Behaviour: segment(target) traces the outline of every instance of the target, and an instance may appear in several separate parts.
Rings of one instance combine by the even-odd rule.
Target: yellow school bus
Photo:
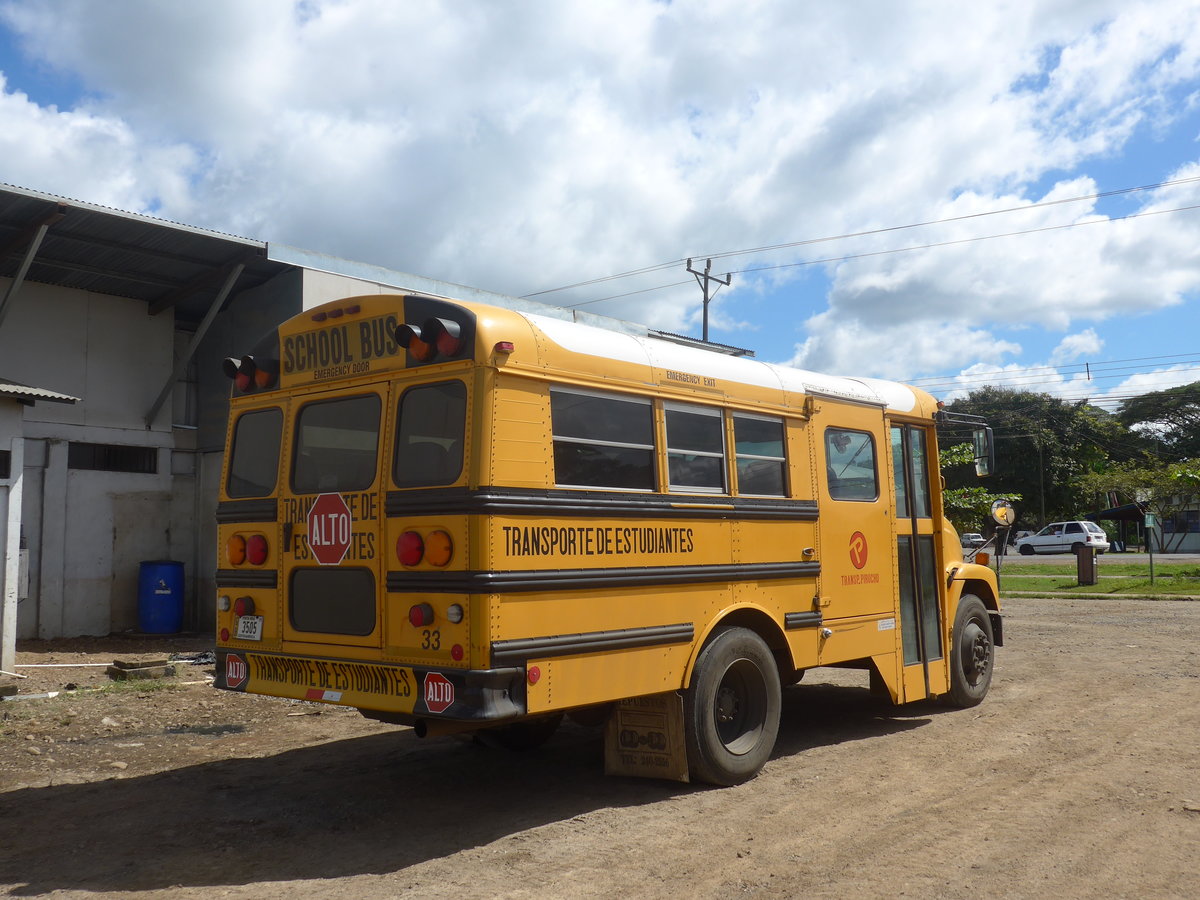
[[[994,647],[1002,643],[996,575],[985,565],[964,561],[958,538],[943,515],[936,440],[937,402],[923,391],[878,379],[832,377],[528,312],[426,296],[372,294],[327,303],[285,322],[244,355],[224,361],[233,386],[218,519],[217,688],[357,707],[367,716],[414,727],[420,736],[472,730],[497,743],[518,746],[545,740],[565,715],[608,721],[613,771],[641,762],[676,777],[728,786],[755,776],[773,752],[783,689],[817,665],[867,669],[872,687],[898,704],[938,696],[963,707],[981,702],[991,682]]]

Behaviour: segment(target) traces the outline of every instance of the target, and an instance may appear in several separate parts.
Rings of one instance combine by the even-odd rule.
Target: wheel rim
[[[986,676],[990,669],[992,654],[991,642],[982,627],[976,622],[972,621],[964,628],[963,639],[960,650],[960,660],[966,680],[973,686],[978,685]]]
[[[732,663],[726,670],[714,696],[713,705],[713,718],[718,738],[728,752],[739,755],[747,753],[757,745],[765,724],[766,712],[766,689],[764,675],[751,660],[741,659]]]

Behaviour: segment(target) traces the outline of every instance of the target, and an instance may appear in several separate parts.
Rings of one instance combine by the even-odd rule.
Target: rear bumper
[[[217,648],[215,687],[219,689],[341,705],[384,714],[387,720],[410,724],[421,718],[481,724],[515,719],[526,713],[525,669],[514,667],[480,670],[469,670],[416,667],[341,659],[318,659],[280,654]]]

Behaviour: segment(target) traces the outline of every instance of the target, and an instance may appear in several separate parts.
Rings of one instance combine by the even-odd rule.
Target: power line
[[[1082,371],[1089,367],[1094,371],[1106,370],[1117,364],[1143,362],[1156,362],[1160,365],[1165,365],[1162,360],[1179,360],[1180,363],[1191,362],[1200,354],[1192,353],[1181,353],[1152,356],[1104,360],[1096,363],[1068,363],[1057,366],[1051,365],[1021,368],[1022,373],[1044,372],[1049,373],[1072,369]],[[914,385],[924,385],[932,381],[936,383],[956,379],[957,375],[948,374],[919,377],[906,383]],[[978,373],[980,378],[990,378],[1003,372]]]
[[[701,256],[715,259],[794,248],[853,238],[883,234],[940,224],[944,224],[1098,199],[1192,183],[1200,181],[1200,175],[1186,178],[1059,199],[920,222],[807,239],[749,248],[704,254],[693,254],[693,258]],[[673,268],[684,262],[683,257],[665,262],[557,287],[524,294],[525,299]],[[601,298],[586,303],[593,303],[612,298]],[[655,289],[663,289],[674,285],[665,285]]]
[[[1200,175],[1192,177],[1143,186],[1126,188],[1080,196],[1039,202],[1027,205],[973,213],[899,226],[894,226],[839,235],[721,253],[704,254],[713,258],[720,258],[796,247],[857,237],[888,233],[903,230],[967,220],[1096,199],[1200,181]]]
[[[1052,373],[1036,374],[994,372],[929,383],[917,380],[907,383],[930,391],[940,388],[951,388],[968,386],[972,384],[1016,384],[1020,385],[1055,384],[1074,387],[1079,383],[1076,378],[1055,378]],[[1111,370],[1115,374],[1097,374],[1094,369],[1090,382],[1125,379],[1141,373],[1164,376],[1200,370],[1200,360],[1195,365],[1181,366],[1169,369],[1154,369],[1139,367],[1127,367]],[[1068,375],[1080,375],[1081,370]]]
[[[841,262],[893,254],[946,247],[1016,236],[1020,236],[1099,224],[1111,224],[1151,216],[1200,209],[1200,204],[1130,214],[1122,217],[1099,219],[986,235],[944,241],[906,247],[888,249],[774,265],[731,270],[729,274],[744,274]],[[618,298],[629,294],[618,294],[567,305],[565,308],[576,308]],[[644,293],[676,286],[678,282],[647,288],[632,293]]]

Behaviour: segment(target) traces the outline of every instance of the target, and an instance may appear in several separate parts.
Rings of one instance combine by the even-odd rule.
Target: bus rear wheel
[[[747,781],[760,771],[773,750],[778,732],[781,704],[781,683],[774,658],[762,638],[746,628],[730,627],[718,630],[702,650],[697,660],[690,685],[684,694],[685,738],[690,775],[693,780],[728,787]]]
[[[951,650],[951,681],[950,700],[954,706],[969,707],[977,705],[983,700],[989,689],[992,677],[994,660],[994,642],[990,616],[982,601],[974,595],[964,594],[960,600],[955,618]]]

